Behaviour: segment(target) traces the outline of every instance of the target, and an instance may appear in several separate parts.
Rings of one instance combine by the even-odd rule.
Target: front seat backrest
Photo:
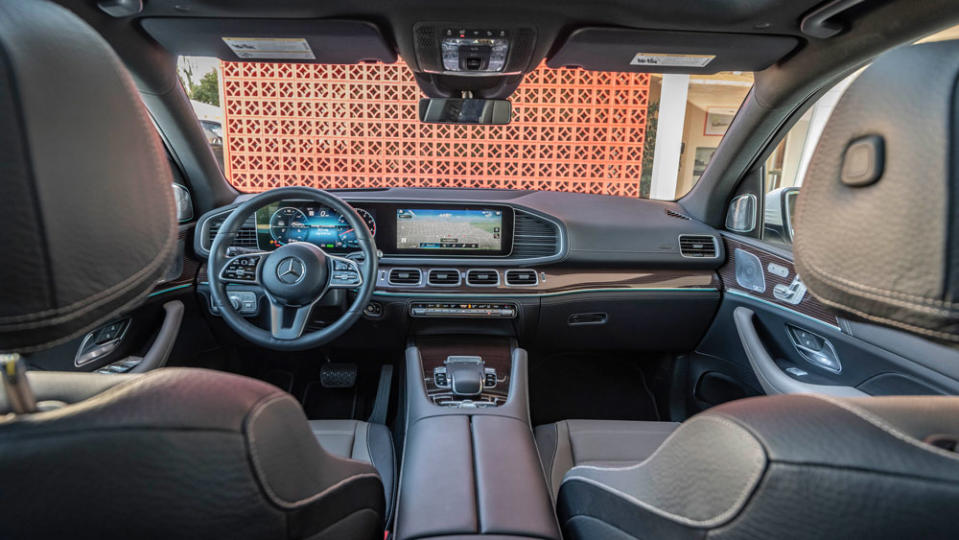
[[[959,94],[956,87],[959,74],[959,43],[948,41],[901,48],[885,54],[855,80],[840,99],[818,143],[797,202],[794,251],[797,270],[813,295],[824,303],[853,316],[940,341],[959,343],[959,128]]]
[[[36,399],[44,401],[40,412],[16,414],[5,391],[0,394],[0,538],[196,538],[265,539],[382,538],[385,508],[383,484],[371,464],[331,456],[319,446],[299,404],[290,395],[266,383],[229,374],[197,369],[161,369],[142,375],[101,375],[85,373],[27,372]],[[48,348],[80,333],[144,299],[167,268],[177,238],[170,170],[153,126],[126,71],[105,41],[71,12],[46,1],[0,0],[0,212],[4,217],[4,260],[0,268],[0,352],[26,352]]]
[[[72,338],[142,300],[169,267],[176,242],[175,206],[171,173],[161,144],[131,79],[106,41],[69,11],[46,2],[3,0],[0,6],[0,214],[4,219],[3,263],[0,267],[0,351],[29,352],[46,348]]]

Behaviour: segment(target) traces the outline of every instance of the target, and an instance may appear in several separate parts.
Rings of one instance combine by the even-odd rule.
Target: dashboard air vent
[[[414,268],[410,269],[391,269],[388,280],[390,285],[417,285],[420,283],[422,276],[420,270]]]
[[[692,219],[687,216],[672,210],[666,209],[665,212],[668,216],[684,220],[688,220]]]
[[[536,270],[521,269],[519,270],[508,270],[505,274],[505,281],[508,286],[534,286],[538,284],[538,278]]]
[[[256,232],[255,217],[251,215],[238,231],[234,240],[230,245],[237,247],[244,247],[257,248],[257,243]],[[227,218],[229,214],[224,215],[212,218],[209,222],[206,248],[211,249],[215,237],[220,228]]]
[[[499,274],[497,270],[477,269],[472,269],[467,272],[466,283],[471,286],[495,286],[499,284]]]
[[[430,286],[456,286],[460,284],[461,280],[459,271],[455,269],[433,269],[429,271],[427,281]]]
[[[679,239],[681,255],[685,257],[698,258],[715,258],[718,254],[717,241],[714,236],[702,235],[680,235]]]
[[[554,256],[560,251],[559,232],[557,225],[532,214],[516,209],[514,223],[514,236],[512,258],[529,258]]]

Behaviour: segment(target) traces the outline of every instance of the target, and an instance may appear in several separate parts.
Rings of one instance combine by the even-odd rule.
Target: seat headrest
[[[45,348],[70,339],[141,301],[169,266],[176,243],[176,217],[171,172],[158,137],[130,77],[110,46],[91,28],[66,9],[45,1],[0,0],[0,203],[0,214],[4,218],[3,258],[0,262],[0,352],[28,352]]]
[[[959,127],[959,40],[903,47],[884,54],[858,76],[839,101],[825,127],[810,164],[797,204],[794,248],[797,270],[812,293],[822,302],[854,316],[941,341],[959,342]]]

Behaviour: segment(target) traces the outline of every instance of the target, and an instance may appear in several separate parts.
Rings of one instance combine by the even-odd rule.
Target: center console
[[[443,407],[480,408],[501,406],[506,403],[509,393],[511,358],[511,340],[507,338],[485,337],[468,337],[452,338],[443,336],[428,338],[421,338],[417,343],[422,365],[423,379],[427,397],[435,404]]]
[[[508,338],[473,336],[465,337],[435,336],[420,338],[406,350],[406,432],[395,527],[397,539],[495,537],[500,540],[515,538],[560,539],[560,534],[550,495],[534,441],[529,419],[526,352]]]

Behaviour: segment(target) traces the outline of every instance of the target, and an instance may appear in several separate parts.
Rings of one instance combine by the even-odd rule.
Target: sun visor
[[[708,74],[724,71],[759,71],[773,64],[795,48],[800,41],[794,37],[745,34],[658,31],[594,27],[575,30],[554,55],[546,61],[550,68],[577,67],[597,71]]]
[[[301,62],[309,63],[352,64],[367,61],[396,62],[397,54],[387,43],[378,27],[368,22],[348,20],[311,20],[188,18],[146,18],[141,20],[143,29],[172,54],[215,57],[231,61]]]

